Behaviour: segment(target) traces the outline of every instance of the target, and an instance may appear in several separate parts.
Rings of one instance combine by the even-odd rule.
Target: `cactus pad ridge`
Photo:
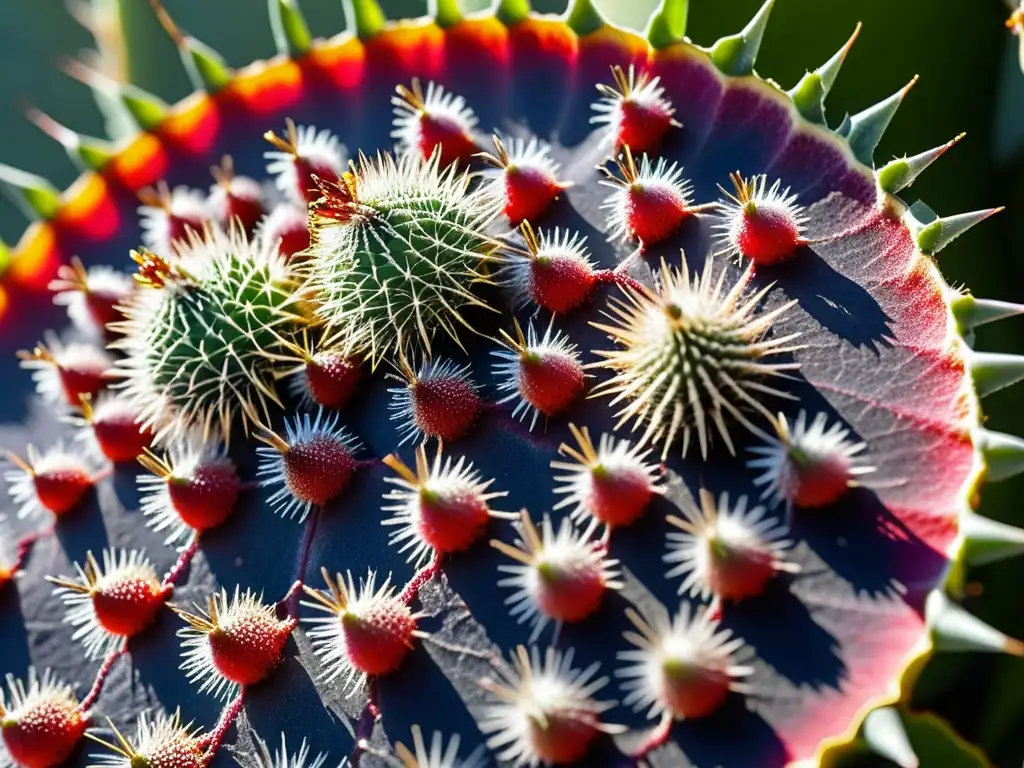
[[[680,269],[681,246],[699,264],[712,234],[715,188],[734,167],[794,190],[808,224],[800,259],[752,274],[723,257],[706,267],[726,296],[738,282],[748,287],[752,322],[784,307],[752,342],[795,347],[758,364],[793,366],[749,381],[755,406],[718,382],[739,416],[711,396],[701,407],[719,410],[729,438],[705,415],[706,453],[683,460],[672,451],[662,468],[641,460],[659,491],[630,529],[588,544],[594,554],[622,561],[622,586],[580,625],[567,624],[551,641],[560,653],[575,643],[584,667],[625,647],[653,659],[652,647],[605,637],[626,604],[653,637],[694,637],[649,614],[633,588],[641,581],[676,609],[675,587],[653,553],[664,551],[665,513],[698,488],[751,498],[757,473],[728,454],[770,444],[765,425],[820,412],[867,444],[877,477],[790,528],[786,564],[804,568],[728,610],[723,621],[749,644],[718,656],[702,689],[694,686],[692,653],[649,664],[641,708],[660,720],[652,732],[603,742],[585,757],[602,765],[613,749],[638,759],[761,765],[804,764],[864,738],[876,743],[879,704],[908,717],[889,692],[910,689],[925,654],[961,650],[1021,653],[1021,644],[957,607],[966,568],[1020,551],[1021,530],[980,523],[971,510],[982,478],[1003,476],[1021,466],[1013,438],[983,432],[976,397],[1020,379],[1020,360],[967,350],[972,324],[1015,314],[953,292],[921,249],[936,250],[973,217],[918,220],[889,190],[935,158],[927,152],[875,171],[859,163],[891,116],[896,97],[831,131],[824,123],[824,101],[850,43],[788,94],[752,72],[770,2],[744,31],[704,51],[684,39],[688,2],[665,0],[653,16],[647,41],[607,23],[584,1],[563,18],[534,15],[526,2],[502,1],[496,15],[463,16],[454,2],[433,3],[438,20],[387,25],[375,1],[349,2],[350,36],[304,44],[292,23],[289,54],[233,74],[193,40],[183,47],[208,92],[171,108],[130,85],[79,73],[124,106],[147,131],[64,195],[32,175],[0,168],[0,184],[41,220],[11,250],[1,246],[0,314],[49,320],[49,298],[37,292],[76,253],[88,267],[121,257],[142,239],[130,211],[137,189],[201,188],[210,230],[225,229],[226,187],[203,170],[229,154],[247,174],[261,167],[251,148],[261,132],[295,119],[331,128],[323,142],[367,152],[387,151],[390,89],[417,78],[465,98],[486,136],[499,129],[558,160],[557,184],[572,187],[525,218],[537,237],[556,230],[588,237],[592,284],[584,299],[562,310],[537,299],[515,310],[518,322],[551,311],[585,363],[619,343],[589,323],[618,283],[639,298],[662,291],[655,274]],[[299,289],[326,261],[303,223],[311,201],[316,221],[350,222],[358,211],[360,163],[346,176],[341,154],[333,166],[264,200],[271,215],[246,234],[286,263],[296,300],[277,349],[260,349],[267,399],[227,390],[221,404],[237,406],[228,424],[250,428],[293,421],[310,409],[284,382],[307,353],[338,347],[368,358],[367,371],[338,416],[380,457],[398,450],[400,420],[412,423],[411,437],[439,437],[506,490],[513,508],[545,509],[552,505],[550,464],[560,443],[573,444],[566,413],[530,434],[491,412],[482,395],[501,384],[487,367],[490,337],[512,326],[501,291],[518,246],[507,231],[507,195],[474,175],[487,159],[467,158],[453,174],[470,173],[459,195],[486,198],[492,216],[472,230],[485,245],[460,256],[459,289],[439,317],[458,331],[458,345],[440,321],[423,335],[414,316],[398,334],[361,316],[324,332],[318,292]],[[291,539],[274,534],[285,522],[241,508],[230,520],[202,515],[179,536],[193,535],[165,582],[216,595],[230,550],[243,588],[287,591],[277,607],[282,620],[299,618],[298,599],[306,575],[326,560],[352,570],[389,564],[403,588],[383,613],[403,617],[399,604],[435,635],[402,661],[386,681],[371,679],[353,756],[384,756],[376,726],[384,709],[389,733],[409,733],[391,698],[433,662],[468,706],[408,707],[419,718],[444,711],[444,733],[476,734],[472,724],[453,725],[447,715],[481,718],[477,683],[515,632],[493,583],[499,554],[477,542],[464,555],[436,558],[412,576],[379,522],[385,469],[363,472]],[[667,131],[648,162],[684,165],[693,190],[682,223],[660,242],[599,243],[608,226],[594,163],[608,164],[607,129],[589,130],[594,85],[631,66],[657,83],[683,127]],[[382,360],[412,383],[406,360],[458,370],[465,411],[433,428],[409,410],[392,424],[385,418]],[[128,305],[151,292],[193,291],[204,271],[180,257],[178,247],[146,254]],[[263,719],[291,693],[289,673],[265,682],[269,695],[239,696],[197,747],[203,762],[210,760],[243,707]],[[115,542],[128,544],[131,512],[110,503],[105,483],[57,533],[102,514]],[[571,421],[603,437],[615,432],[608,401],[574,402]],[[26,531],[10,564],[27,571],[14,583],[25,600],[45,558],[32,557],[32,542],[52,534]],[[180,435],[172,429],[142,462],[166,489]],[[235,428],[230,454],[246,476],[252,471],[251,443]],[[425,270],[391,279],[389,300],[416,277],[431,290],[448,285]],[[556,757],[539,726],[520,763]],[[665,449],[643,422],[628,443],[630,452]],[[270,550],[278,563],[285,545],[296,549],[292,574],[261,566]],[[866,523],[888,515],[908,531],[897,542]],[[833,546],[833,529],[870,557],[852,562]],[[111,649],[85,702],[97,700],[120,646]],[[708,728],[671,724],[683,710],[709,713]],[[781,652],[766,615],[785,614],[786,643]],[[675,443],[702,442],[694,421],[686,419]],[[297,633],[298,656],[311,671],[318,668],[314,653]],[[313,672],[319,697],[338,704],[338,691]],[[756,713],[728,694],[734,688],[757,694]],[[420,254],[435,244],[411,227],[405,233]],[[621,703],[599,719],[639,722]],[[31,420],[23,429],[36,444],[54,444]],[[282,177],[301,154],[279,146]],[[696,599],[687,594],[678,609],[692,626]],[[341,707],[357,715],[364,698],[353,690]],[[508,540],[506,522],[488,520],[488,534]],[[295,3],[271,0],[282,24]],[[116,763],[146,768],[131,748]],[[212,568],[186,568],[198,549]],[[149,541],[137,518],[130,545]],[[408,250],[388,233],[382,251]],[[108,468],[120,489],[129,467]],[[599,383],[622,374],[599,364]],[[778,525],[784,510],[774,508],[761,519]],[[256,429],[277,450],[285,439]],[[648,411],[671,428],[672,413]],[[208,437],[219,441],[223,423],[213,423]],[[78,274],[68,293],[83,295]],[[564,512],[549,518],[554,536]],[[353,636],[368,626],[350,618]],[[424,293],[399,299],[417,306]],[[717,622],[718,606],[700,616]],[[237,722],[241,748],[248,724]]]

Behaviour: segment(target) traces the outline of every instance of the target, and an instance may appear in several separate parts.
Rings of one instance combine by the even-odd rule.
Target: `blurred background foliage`
[[[1017,64],[1015,42],[1002,25],[1009,12],[1001,0],[778,0],[758,62],[759,71],[787,87],[830,56],[844,42],[859,20],[866,25],[828,102],[831,124],[895,91],[917,73],[922,78],[901,109],[877,153],[879,161],[936,146],[965,130],[968,137],[909,190],[908,203],[921,198],[942,215],[1004,204],[1008,210],[942,251],[941,266],[951,284],[967,284],[977,295],[1024,303],[1024,80]],[[0,131],[0,161],[44,175],[63,187],[76,175],[62,150],[21,117],[26,105],[35,105],[86,134],[102,135],[109,126],[88,89],[59,72],[57,62],[93,46],[93,39],[70,15],[62,0],[1,0],[0,24],[5,40],[0,49],[0,107],[7,116]],[[912,698],[914,706],[936,710],[967,739],[983,747],[997,765],[1018,767],[1024,758],[1024,664],[1019,659],[948,656],[929,663]],[[235,66],[274,53],[264,0],[165,0],[180,26],[220,51]],[[126,68],[130,80],[172,102],[190,90],[174,48],[157,25],[146,0],[95,0],[112,4],[128,31]],[[1024,612],[1021,608],[1024,558],[996,564],[969,574],[969,580],[985,587],[969,589],[970,610],[1009,634],[1024,638]],[[688,36],[701,45],[734,32],[752,15],[762,0],[692,0]],[[985,489],[983,503],[986,515],[1024,526],[1024,477]],[[993,428],[1024,435],[1024,413],[1017,388],[1008,389],[984,402]],[[1024,353],[1024,317],[980,329],[978,344],[986,349]],[[341,0],[300,0],[315,33],[329,37],[345,28]],[[596,0],[614,22],[641,28],[656,0]],[[25,224],[10,204],[0,203],[0,238],[15,242]],[[383,0],[392,19],[423,14],[426,0]],[[538,11],[559,12],[565,0],[535,0]],[[483,0],[463,0],[467,10],[484,7]]]

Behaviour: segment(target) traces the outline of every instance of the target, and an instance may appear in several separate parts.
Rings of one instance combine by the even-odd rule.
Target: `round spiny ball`
[[[501,204],[482,192],[468,192],[469,176],[452,168],[441,172],[437,152],[426,162],[413,155],[404,155],[397,161],[386,155],[370,160],[362,156],[357,169],[344,175],[337,185],[324,185],[324,196],[312,206],[310,284],[319,297],[318,312],[330,333],[347,339],[359,338],[373,364],[399,353],[428,352],[438,330],[457,340],[457,326],[466,324],[459,310],[471,305],[485,306],[471,291],[474,283],[487,282],[484,268],[497,244],[484,231],[501,210]]]
[[[796,335],[764,339],[775,320],[791,306],[792,302],[760,315],[756,309],[771,285],[750,296],[744,295],[753,273],[749,268],[728,292],[724,288],[725,271],[715,274],[709,256],[701,276],[692,278],[684,260],[681,272],[671,271],[663,261],[659,290],[623,288],[627,300],[612,299],[607,315],[616,325],[593,324],[621,345],[620,349],[596,352],[605,359],[592,365],[612,369],[615,375],[595,388],[593,395],[613,395],[612,405],[627,401],[618,413],[620,425],[634,419],[636,428],[645,427],[638,445],[661,443],[663,459],[678,436],[682,438],[682,453],[685,457],[695,431],[702,456],[706,457],[712,428],[734,454],[728,419],[751,425],[743,411],[757,410],[770,419],[772,415],[759,401],[765,395],[785,396],[763,381],[798,367],[795,363],[765,361],[796,348],[790,343]]]
[[[26,768],[51,768],[64,762],[84,735],[88,722],[87,716],[74,695],[72,687],[60,681],[47,669],[39,676],[34,668],[29,668],[27,683],[16,679],[10,674],[6,676],[9,698],[0,688],[0,733],[8,755],[16,765]]]
[[[268,401],[276,401],[272,355],[282,354],[297,332],[301,298],[292,272],[279,256],[249,240],[237,229],[230,234],[208,231],[203,238],[194,236],[173,263],[151,253],[133,255],[140,264],[139,280],[145,285],[126,308],[127,321],[116,326],[125,336],[114,344],[126,353],[120,363],[126,395],[137,405],[139,421],[157,431],[158,440],[196,427],[206,436],[217,433],[229,438],[235,418],[241,416],[246,429],[259,412],[268,420]]]

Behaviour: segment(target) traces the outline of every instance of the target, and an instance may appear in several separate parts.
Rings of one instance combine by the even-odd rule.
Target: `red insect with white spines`
[[[232,157],[225,155],[220,166],[215,166],[210,170],[216,182],[211,188],[208,203],[213,219],[223,230],[228,231],[233,225],[236,220],[247,233],[252,233],[264,215],[264,198],[263,189],[259,182],[249,177],[235,175]]]
[[[139,200],[143,203],[138,210],[142,232],[142,243],[150,250],[169,257],[186,245],[191,237],[200,235],[213,220],[209,202],[200,191],[181,186],[170,190],[166,182],[161,181],[156,189],[145,189],[138,191]]]
[[[654,497],[664,493],[664,487],[659,481],[659,467],[646,461],[653,450],[632,445],[626,440],[616,441],[612,435],[603,434],[596,448],[587,429],[570,424],[569,428],[577,442],[578,449],[563,443],[558,452],[573,459],[576,463],[553,461],[550,467],[568,473],[555,477],[562,485],[555,488],[553,492],[567,496],[553,508],[573,507],[571,515],[579,524],[600,523],[613,527],[629,525],[642,515]]]
[[[571,183],[558,180],[557,174],[560,166],[550,157],[550,146],[533,136],[528,141],[521,138],[510,138],[506,144],[496,133],[493,137],[495,154],[481,153],[481,158],[489,167],[481,175],[490,183],[493,194],[504,201],[504,214],[512,226],[537,218],[546,212],[553,202]]]
[[[382,525],[399,527],[391,536],[389,544],[401,545],[400,552],[411,550],[408,560],[419,567],[429,556],[466,550],[482,535],[489,519],[493,517],[516,518],[512,515],[490,509],[489,501],[505,496],[507,492],[487,492],[494,480],[484,480],[462,456],[453,465],[451,457],[443,458],[439,446],[432,464],[428,463],[425,446],[421,442],[416,451],[416,470],[410,469],[395,453],[385,457],[382,462],[399,474],[398,478],[388,477],[384,481],[398,487],[384,494],[384,499],[395,504],[383,507],[382,511],[395,513],[393,517],[383,520]]]
[[[735,654],[744,647],[744,642],[725,629],[703,608],[694,608],[684,601],[671,619],[666,611],[651,611],[651,616],[643,616],[631,607],[625,612],[636,631],[626,631],[623,636],[636,648],[618,652],[617,657],[626,664],[615,672],[626,695],[622,703],[637,710],[646,709],[648,718],[677,719],[694,719],[708,716],[720,708],[730,692],[747,693],[751,687],[742,680],[754,673],[753,667],[735,662]]]
[[[798,248],[809,243],[803,235],[807,221],[803,208],[797,202],[797,195],[791,194],[789,188],[781,189],[781,180],[777,180],[767,188],[767,176],[763,174],[746,179],[736,172],[729,175],[736,192],[731,193],[719,186],[726,198],[718,207],[719,222],[713,227],[718,230],[719,251],[747,259],[759,266],[774,264],[791,257]]]
[[[509,289],[519,307],[532,303],[555,314],[566,314],[579,307],[590,298],[599,279],[586,247],[587,238],[569,230],[556,227],[550,232],[536,233],[531,224],[525,220],[520,227],[525,246],[524,250],[508,247],[504,255],[504,264],[497,275],[502,285]]]
[[[72,687],[60,680],[47,668],[41,676],[30,666],[26,683],[16,679],[10,673],[6,676],[8,697],[0,687],[0,734],[8,755],[16,765],[25,768],[54,768],[67,760],[83,737],[89,724],[88,716],[75,696]]]
[[[101,335],[107,332],[107,324],[123,320],[123,315],[118,307],[129,299],[134,289],[134,282],[129,275],[105,266],[96,266],[86,269],[80,259],[72,257],[70,264],[59,266],[56,278],[49,283],[48,288],[55,294],[54,303],[67,307],[69,317],[76,327],[88,332]]]
[[[11,451],[5,456],[16,468],[4,473],[4,478],[8,484],[8,491],[14,503],[18,505],[18,518],[23,519],[42,511],[47,511],[59,518],[76,507],[88,491],[93,487],[95,480],[91,464],[85,457],[68,452],[60,442],[40,454],[31,444],[27,449],[27,457],[23,459]]]
[[[717,503],[710,492],[702,488],[699,493],[699,506],[687,505],[682,508],[687,519],[669,515],[667,522],[680,531],[667,534],[668,553],[661,559],[672,567],[666,573],[666,578],[685,576],[677,591],[682,595],[687,593],[706,599],[738,601],[762,594],[768,582],[778,574],[799,572],[800,566],[785,559],[792,542],[785,539],[786,528],[777,521],[767,517],[765,507],[758,506],[748,509],[746,496],[740,497],[735,506],[730,506],[728,494],[723,492]]]
[[[276,244],[276,251],[288,260],[300,255],[309,248],[310,242],[307,211],[290,200],[280,203],[263,219],[258,228],[258,235],[265,244]]]
[[[425,634],[416,627],[421,614],[414,614],[395,594],[389,578],[377,589],[375,572],[370,571],[357,589],[351,572],[332,578],[325,567],[320,571],[328,587],[327,591],[316,590],[304,585],[303,590],[313,601],[303,601],[303,605],[322,611],[328,615],[304,619],[316,626],[308,632],[315,653],[324,667],[323,682],[330,683],[340,679],[345,697],[351,697],[368,677],[387,674],[399,668],[416,640]]]
[[[608,677],[596,677],[600,665],[596,663],[582,669],[573,668],[574,650],[570,649],[564,652],[548,646],[543,653],[536,647],[529,649],[521,645],[514,650],[511,665],[495,666],[495,677],[482,679],[479,685],[490,694],[491,701],[484,707],[479,728],[488,735],[487,744],[501,763],[523,766],[574,764],[584,759],[600,734],[618,734],[627,730],[622,726],[603,723],[600,716],[616,705],[616,701],[598,701],[593,696],[608,684]]]
[[[363,376],[363,361],[347,347],[332,347],[326,344],[317,349],[310,345],[308,337],[304,337],[302,345],[290,345],[291,349],[298,359],[299,363],[291,377],[290,384],[291,393],[308,407],[342,408],[356,393]]]
[[[150,428],[139,422],[135,405],[124,396],[102,392],[94,404],[92,398],[83,395],[80,402],[81,415],[72,417],[67,420],[79,429],[77,437],[91,454],[108,459],[116,464],[134,461],[153,443],[154,433]]]
[[[563,333],[554,331],[553,317],[542,339],[538,336],[531,323],[525,336],[517,320],[514,321],[515,338],[501,329],[505,350],[490,353],[504,361],[493,366],[495,376],[503,380],[498,386],[499,392],[508,393],[497,404],[518,400],[512,416],[521,420],[532,411],[531,432],[540,415],[550,417],[563,412],[577,400],[584,390],[586,377],[576,346]]]
[[[310,414],[299,414],[286,423],[286,437],[281,436],[265,428],[263,433],[256,437],[266,444],[257,449],[260,460],[258,474],[262,487],[281,486],[268,498],[268,503],[283,517],[297,517],[303,522],[313,507],[322,507],[341,493],[348,484],[357,467],[355,453],[360,447],[359,441],[338,424],[338,414],[327,415],[321,407],[313,418]]]
[[[71,342],[65,346],[54,334],[47,333],[45,342],[38,343],[31,351],[21,351],[17,353],[21,367],[31,371],[37,392],[48,403],[78,407],[83,396],[94,397],[112,380],[114,359],[99,346],[80,342]]]
[[[241,686],[248,686],[265,680],[282,661],[285,646],[297,622],[294,618],[277,619],[275,606],[264,604],[260,597],[248,590],[243,593],[237,586],[232,598],[225,589],[208,598],[205,610],[197,608],[195,613],[174,606],[170,608],[188,624],[177,633],[183,640],[183,661],[181,666],[191,683],[199,685],[199,693],[209,691],[217,699],[228,700],[236,696]]]
[[[136,636],[152,624],[158,612],[173,592],[173,586],[161,584],[153,566],[141,550],[107,549],[102,552],[103,564],[102,568],[90,550],[87,554],[85,568],[75,564],[78,579],[46,576],[47,580],[56,585],[55,593],[61,598],[67,608],[66,621],[76,628],[72,638],[83,642],[87,658],[97,659],[126,639]]]
[[[295,203],[306,204],[316,201],[322,194],[316,179],[331,183],[341,176],[345,163],[345,153],[337,137],[327,130],[318,130],[311,126],[297,127],[289,117],[286,121],[286,130],[283,139],[270,130],[264,134],[264,139],[274,147],[274,151],[265,152],[264,157],[267,161],[267,172],[274,177],[277,188]]]
[[[470,365],[459,367],[453,361],[440,359],[428,360],[415,372],[404,359],[399,359],[400,376],[390,375],[403,382],[404,386],[389,389],[391,400],[388,406],[391,420],[400,422],[398,428],[402,436],[399,446],[413,440],[433,438],[448,442],[461,438],[478,418],[483,406],[478,387],[470,377]]]
[[[494,548],[516,561],[516,565],[500,565],[499,570],[510,575],[500,580],[497,585],[517,590],[504,602],[511,607],[511,615],[517,616],[520,623],[529,622],[533,628],[531,642],[535,641],[549,622],[578,622],[593,614],[599,607],[607,591],[622,588],[622,583],[616,570],[617,561],[608,558],[590,537],[590,530],[581,534],[568,519],[563,519],[556,533],[549,515],[543,515],[540,532],[524,508],[519,515],[520,539],[514,547],[496,539],[490,542]]]
[[[200,533],[217,527],[229,517],[234,509],[243,486],[234,463],[227,455],[221,443],[203,440],[200,436],[192,436],[172,444],[168,453],[161,457],[147,449],[138,458],[139,463],[152,474],[140,475],[137,481],[141,496],[140,509],[146,517],[147,525],[157,532],[169,531],[164,543],[173,544],[185,538],[192,532]]]
[[[765,486],[761,496],[773,505],[786,503],[788,520],[794,507],[813,508],[825,506],[838,500],[852,487],[858,484],[858,477],[875,471],[874,467],[859,462],[858,457],[867,447],[865,443],[848,440],[851,431],[838,422],[827,428],[827,415],[819,412],[808,426],[806,412],[800,411],[792,428],[784,415],[780,413],[775,421],[777,438],[767,438],[764,445],[752,447],[748,450],[759,457],[747,462],[748,467],[764,471],[754,481],[756,486]]]
[[[480,150],[471,134],[477,123],[477,118],[463,97],[449,92],[435,82],[428,82],[425,93],[418,79],[414,78],[410,88],[399,84],[392,99],[394,114],[392,137],[396,140],[400,153],[415,153],[427,161],[437,149],[440,155],[440,167],[445,168],[455,162],[466,162]]]
[[[602,164],[599,168],[607,178],[599,183],[613,188],[613,192],[600,206],[608,212],[608,225],[613,239],[638,241],[642,248],[664,241],[676,232],[685,220],[708,209],[708,206],[692,206],[692,186],[683,175],[683,169],[675,162],[670,164],[663,157],[654,164],[645,153],[638,168],[631,149],[627,146],[614,162],[619,172],[618,176]]]
[[[591,106],[597,114],[591,117],[591,124],[608,125],[608,138],[617,150],[628,146],[634,153],[650,152],[658,148],[669,129],[682,126],[674,117],[675,109],[665,96],[658,77],[652,77],[644,71],[638,74],[631,63],[627,74],[618,64],[611,67],[614,86],[602,83],[595,86],[602,97]]]

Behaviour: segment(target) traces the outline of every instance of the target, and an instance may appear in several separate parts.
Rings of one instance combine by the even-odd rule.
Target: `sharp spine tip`
[[[377,0],[342,0],[348,31],[353,34],[361,41],[368,41],[380,34],[386,26],[386,17]]]
[[[911,185],[917,178],[924,171],[946,152],[962,140],[966,134],[963,133],[945,144],[914,156],[895,159],[876,172],[879,185],[884,191],[893,194]]]
[[[919,250],[925,254],[932,255],[937,253],[959,236],[984,220],[1002,211],[1004,207],[998,207],[945,217],[940,217],[929,223],[919,230],[916,235],[916,243]]]
[[[159,0],[148,0],[161,25],[178,48],[185,68],[195,88],[212,93],[219,91],[231,81],[233,74],[219,54],[208,46],[182,32]]]
[[[766,0],[750,22],[739,34],[720,39],[710,49],[711,58],[720,71],[728,75],[743,76],[752,74],[762,40],[775,0]]]
[[[919,78],[916,74],[909,83],[891,96],[850,118],[850,127],[846,138],[856,158],[866,165],[872,166],[875,149],[906,95]]]
[[[575,32],[578,37],[583,37],[597,31],[606,25],[606,20],[597,8],[592,0],[570,0],[564,18],[567,25]]]
[[[310,51],[312,40],[308,25],[298,4],[298,0],[268,0],[268,8],[273,35],[279,53],[294,58],[300,58]]]
[[[966,332],[989,323],[1024,314],[1024,305],[996,300],[979,299],[968,293],[964,293],[953,297],[950,301],[950,308],[953,315],[961,332]]]
[[[808,72],[793,89],[789,91],[789,95],[800,113],[807,119],[820,124],[826,124],[824,103],[836,80],[846,57],[861,31],[862,24],[858,23],[850,38],[827,62],[813,72]]]
[[[978,396],[983,398],[1000,390],[1013,385],[1024,379],[1024,357],[1012,354],[979,352],[971,351],[966,354],[966,364],[973,381]]]
[[[530,0],[496,0],[493,8],[493,12],[496,18],[506,26],[510,27],[527,19],[532,11]]]
[[[997,482],[1008,479],[1024,472],[1024,440],[1013,435],[987,430],[978,426],[973,432],[972,437],[975,447],[981,452],[986,464],[986,480],[993,482]]]
[[[462,21],[463,15],[459,0],[428,0],[428,13],[440,28],[445,29],[452,27]]]
[[[1019,555],[1024,553],[1024,530],[985,517],[974,512],[961,517],[961,529],[964,541],[963,558],[971,566],[981,566]],[[1017,450],[1024,451],[1024,442],[1019,441]],[[1024,471],[1024,465],[1019,464],[1017,472]],[[1016,457],[1020,462],[1021,454]]]
[[[52,219],[61,208],[61,193],[46,179],[10,166],[0,164],[0,188],[13,203],[19,207],[29,219]]]
[[[106,166],[115,154],[112,146],[103,140],[82,135],[57,121],[49,115],[34,107],[26,108],[26,117],[44,133],[62,145],[71,159],[83,171],[99,171]]]
[[[875,754],[891,761],[902,768],[918,768],[920,762],[912,746],[900,713],[894,706],[873,709],[865,718],[861,727],[861,736],[867,747]]]
[[[937,652],[964,652],[1007,653],[1018,656],[1024,655],[1024,643],[1008,636],[977,618],[955,603],[942,591],[933,591],[927,600],[925,609],[926,619],[930,627],[933,643]]]
[[[669,47],[685,40],[689,6],[689,0],[661,0],[651,15],[645,30],[645,36],[652,47],[657,50]]]

